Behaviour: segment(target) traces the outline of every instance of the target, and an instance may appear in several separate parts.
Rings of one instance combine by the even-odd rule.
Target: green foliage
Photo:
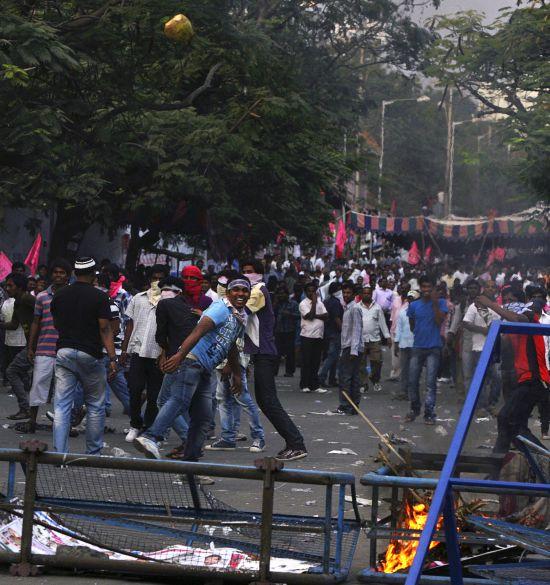
[[[389,62],[404,67],[415,67],[429,35],[400,13],[397,4],[389,0],[335,0],[329,3],[301,3],[282,0],[135,0],[127,3],[120,0],[71,0],[60,3],[34,2],[32,8],[14,2],[0,26],[0,96],[8,108],[0,127],[3,165],[0,169],[0,198],[9,205],[41,207],[57,211],[58,254],[69,239],[96,220],[109,230],[128,224],[148,231],[151,240],[160,235],[206,236],[211,250],[221,257],[231,253],[237,241],[253,248],[270,240],[282,228],[309,242],[318,241],[330,215],[320,193],[343,194],[345,184],[361,161],[344,153],[344,136],[354,134],[365,104],[358,97],[363,69],[376,62]],[[172,42],[163,35],[163,24],[176,13],[186,14],[196,34],[189,46]]]
[[[519,2],[519,8],[504,10],[496,22],[489,26],[485,26],[480,15],[473,12],[460,13],[452,16],[435,19],[435,26],[441,35],[427,53],[428,64],[427,72],[445,84],[453,85],[473,96],[482,103],[482,115],[494,114],[504,118],[508,142],[518,153],[516,160],[516,172],[525,185],[535,190],[541,196],[546,198],[550,196],[548,177],[550,154],[550,103],[548,93],[548,82],[550,71],[550,7],[540,0],[528,3]]]

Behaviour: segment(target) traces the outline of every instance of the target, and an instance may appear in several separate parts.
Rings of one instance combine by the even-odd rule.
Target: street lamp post
[[[425,95],[415,98],[406,98],[390,100],[382,100],[381,125],[381,133],[379,165],[378,186],[378,205],[380,208],[382,197],[382,186],[383,166],[384,152],[385,130],[385,117],[386,107],[397,102],[401,102],[412,101],[421,103],[430,101],[430,97]]]
[[[448,199],[448,214],[451,215],[452,213],[453,188],[454,176],[454,161],[455,139],[456,127],[466,123],[477,123],[486,121],[478,117],[466,120],[452,122],[451,133],[449,144],[449,176]]]

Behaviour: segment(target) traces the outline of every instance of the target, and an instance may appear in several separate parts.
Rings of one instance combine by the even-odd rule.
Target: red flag
[[[346,241],[346,232],[344,224],[341,218],[338,222],[336,239],[335,254],[336,258],[342,258]]]
[[[393,199],[391,204],[390,215],[394,217],[397,215],[397,204],[396,199]]]
[[[3,281],[7,275],[11,273],[12,269],[12,262],[4,252],[0,252],[0,281]]]
[[[412,265],[417,265],[420,260],[420,255],[418,247],[415,241],[413,243],[409,251],[408,259],[408,263]]]
[[[42,238],[41,233],[38,233],[35,240],[24,261],[24,264],[29,267],[32,276],[36,273],[39,261],[39,259],[42,243]]]
[[[429,246],[425,249],[424,256],[424,261],[428,263],[429,263],[431,254],[432,252],[432,248],[433,247]]]

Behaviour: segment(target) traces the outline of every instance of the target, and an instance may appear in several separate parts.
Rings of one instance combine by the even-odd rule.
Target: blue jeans
[[[216,396],[220,415],[221,436],[222,440],[235,445],[237,433],[239,429],[240,423],[241,406],[235,399],[230,389],[230,383],[228,379],[222,380],[219,369],[216,374],[218,380]],[[241,367],[242,375],[242,391],[239,397],[239,401],[243,404],[249,418],[250,431],[252,439],[260,439],[265,440],[264,431],[260,421],[260,412],[248,389],[246,374],[246,368]]]
[[[121,403],[123,407],[123,413],[128,415],[130,411],[129,402],[129,392],[127,382],[124,374],[124,370],[119,366],[117,366],[117,372],[114,378],[107,381],[105,405],[106,410],[111,410],[112,406],[110,396],[111,390]],[[103,361],[106,372],[109,372],[109,360],[108,356],[104,356]]]
[[[177,372],[165,374],[157,400],[157,404],[159,412],[171,396],[173,390],[180,381],[179,370]],[[188,420],[189,416],[187,410],[185,412],[177,416],[173,423],[172,427],[182,442],[182,443],[186,443],[189,425]],[[166,438],[167,434],[163,437]]]
[[[424,408],[424,418],[433,418],[435,415],[436,394],[437,384],[437,376],[441,355],[441,348],[435,347],[433,348],[413,348],[410,364],[410,374],[409,397],[411,405],[411,410],[415,415],[419,415],[421,408],[419,390],[419,383],[422,370],[425,364],[426,368],[426,392]]]
[[[184,453],[184,460],[193,461],[198,461],[205,440],[211,423],[212,413],[211,372],[203,368],[197,360],[185,359],[177,371],[173,374],[176,378],[173,383],[170,395],[159,411],[153,423],[142,435],[151,439],[156,440],[163,438],[179,416],[189,411],[190,421],[186,445]]]
[[[71,424],[71,412],[79,384],[82,388],[83,400],[87,407],[86,424],[86,454],[99,454],[103,445],[103,440],[105,417],[105,405],[106,371],[101,359],[96,358],[84,352],[70,348],[62,348],[57,353],[55,368],[55,379],[54,420],[53,431],[54,449],[58,452],[64,453],[68,452],[68,441]]]
[[[325,360],[322,365],[318,375],[321,385],[326,385],[328,376],[329,381],[333,381],[337,368],[338,368],[338,376],[341,374],[338,367],[338,361],[341,351],[341,341],[339,337],[337,337],[328,341],[328,347]]]

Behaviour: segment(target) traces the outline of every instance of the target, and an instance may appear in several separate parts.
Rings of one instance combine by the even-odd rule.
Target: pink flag
[[[429,246],[425,249],[424,256],[424,261],[429,264],[432,251],[432,247],[430,246]]]
[[[0,252],[0,281],[3,281],[7,275],[11,273],[12,269],[12,262],[4,252]]]
[[[24,264],[29,267],[32,276],[36,273],[39,261],[40,254],[42,243],[42,238],[41,233],[38,233],[35,240],[24,261]]]
[[[346,241],[346,232],[344,224],[341,219],[338,221],[336,239],[335,254],[336,258],[342,258]]]
[[[418,247],[415,241],[413,243],[409,251],[408,259],[408,263],[412,265],[417,265],[420,260],[420,255]]]

